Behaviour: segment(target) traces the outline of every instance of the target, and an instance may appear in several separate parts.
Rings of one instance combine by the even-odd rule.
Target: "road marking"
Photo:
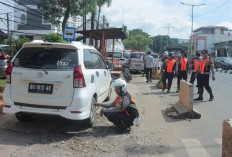
[[[222,145],[222,138],[215,138],[215,140],[218,144]]]
[[[210,157],[210,156],[202,145],[200,141],[197,139],[182,139],[182,141],[185,146],[190,157]]]

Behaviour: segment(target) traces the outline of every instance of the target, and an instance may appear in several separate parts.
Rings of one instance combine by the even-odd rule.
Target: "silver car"
[[[7,52],[7,47],[9,47],[9,45],[0,45],[0,78],[4,78],[6,75],[5,76],[5,71],[8,65],[9,59],[10,61],[10,56]]]

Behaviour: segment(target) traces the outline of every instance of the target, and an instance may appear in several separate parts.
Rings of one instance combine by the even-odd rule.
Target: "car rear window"
[[[114,58],[122,58],[122,53],[120,52],[114,52]],[[112,57],[113,55],[113,53],[111,52],[107,52],[107,57]]]
[[[78,64],[77,61],[77,52],[75,49],[55,48],[40,48],[37,47],[33,48],[24,48],[19,52],[14,61],[14,66],[21,67],[43,67],[47,69],[60,70],[74,69]]]
[[[140,58],[145,57],[145,55],[140,53],[131,53],[131,58]]]

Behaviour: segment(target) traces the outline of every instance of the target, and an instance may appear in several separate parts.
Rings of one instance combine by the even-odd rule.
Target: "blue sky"
[[[163,28],[169,26],[176,28],[170,29],[170,37],[186,38],[190,35],[191,31],[191,7],[180,4],[180,0],[113,0],[113,2],[110,8],[104,7],[102,14],[106,14],[107,18],[111,24],[111,26],[115,26],[120,27],[123,23],[123,9],[124,11],[124,24],[128,25],[129,29],[140,28],[147,32],[151,35],[156,35],[160,34],[165,35],[167,34],[167,29]],[[201,26],[215,25],[220,26],[225,26],[232,30],[232,0],[181,0],[183,2],[193,4],[207,4],[204,6],[198,7],[194,7],[194,29],[195,29]]]

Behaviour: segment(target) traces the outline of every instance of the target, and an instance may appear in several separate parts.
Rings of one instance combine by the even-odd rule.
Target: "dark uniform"
[[[211,102],[214,98],[214,95],[213,95],[211,87],[209,86],[210,70],[212,73],[212,75],[214,79],[214,75],[215,73],[213,67],[213,61],[211,59],[207,58],[205,59],[201,59],[199,67],[197,73],[198,88],[199,96],[197,99],[193,99],[196,101],[200,101],[203,100],[203,96],[204,88],[205,86],[205,88],[209,94],[210,96],[209,102],[210,100]],[[206,53],[208,53],[207,51]]]
[[[192,84],[194,84],[195,80],[196,76],[195,78],[196,74],[196,73],[198,69],[200,62],[200,58],[197,58],[197,57],[193,59],[191,64],[190,69],[192,73],[191,75],[190,82]]]
[[[174,66],[176,61],[173,59],[169,60],[171,59],[166,59],[163,63],[161,71],[164,69],[165,69],[165,73],[164,71],[162,79],[163,87],[162,91],[164,91],[166,87],[166,81],[168,78],[168,91],[166,92],[170,92],[171,87],[174,75]]]
[[[182,80],[182,79],[186,81],[187,81],[188,65],[188,59],[185,57],[183,57],[179,59],[176,63],[176,72],[178,72],[177,79],[178,79],[177,82],[177,92],[179,91],[180,87],[180,80]]]
[[[139,114],[134,101],[130,94],[126,91],[126,92],[116,98],[116,99],[113,103],[109,104],[102,104],[103,110],[102,110],[107,119],[113,123],[117,126],[121,127],[121,125],[125,125],[122,127],[129,127],[133,125],[133,121],[140,116],[139,115]]]

